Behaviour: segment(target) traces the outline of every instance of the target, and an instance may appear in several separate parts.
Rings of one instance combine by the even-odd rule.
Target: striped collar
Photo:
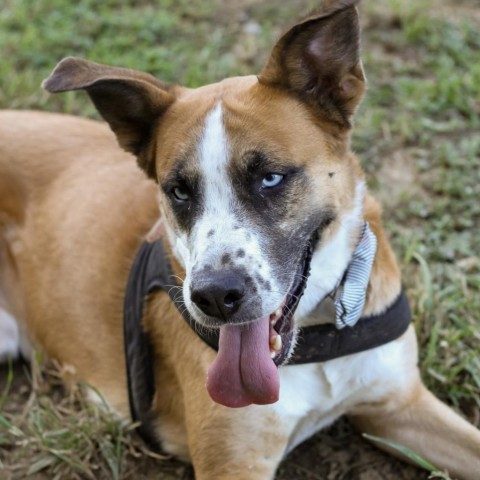
[[[347,269],[334,290],[329,296],[334,299],[335,307],[335,325],[337,329],[342,329],[346,327],[352,327],[357,323],[361,316],[366,299],[367,290],[377,246],[377,239],[366,221],[362,229],[360,239],[353,253]]]

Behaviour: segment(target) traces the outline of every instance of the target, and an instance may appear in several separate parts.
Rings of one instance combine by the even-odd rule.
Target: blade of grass
[[[379,437],[365,433],[361,435],[368,440],[373,441],[371,442],[379,443],[395,450],[406,456],[409,459],[415,464],[424,469],[430,472],[434,477],[432,478],[439,478],[445,480],[451,480],[448,474],[445,473],[438,470],[438,468],[421,456],[417,454],[407,447],[398,443]]]
[[[8,363],[8,367],[6,384],[4,389],[0,397],[0,412],[2,412],[8,397],[8,395],[10,391],[13,380],[13,371],[12,362],[10,358],[9,357]]]

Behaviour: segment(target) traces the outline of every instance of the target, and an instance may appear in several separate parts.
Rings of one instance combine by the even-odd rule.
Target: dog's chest
[[[283,367],[280,372],[280,378],[281,384],[279,401],[272,406],[276,413],[280,417],[282,424],[288,423],[291,430],[290,439],[286,454],[303,441],[332,422],[343,413],[338,408],[338,401],[335,397],[331,384],[321,364],[308,364],[306,365],[295,365]]]
[[[331,424],[340,416],[348,412],[353,412],[358,405],[367,404],[376,399],[381,399],[395,392],[399,384],[406,384],[413,376],[411,371],[416,369],[414,356],[410,355],[412,347],[410,339],[412,333],[411,328],[404,338],[389,343],[371,350],[321,363],[287,366],[280,369],[281,383],[280,400],[272,406],[282,422],[290,424],[291,432],[287,453],[313,434]]]

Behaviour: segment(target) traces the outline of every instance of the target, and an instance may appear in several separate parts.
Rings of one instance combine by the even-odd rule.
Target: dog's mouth
[[[293,317],[307,284],[313,252],[319,236],[315,232],[310,239],[299,262],[291,287],[279,308],[274,312],[251,323],[240,325],[227,324],[220,328],[219,347],[217,357],[207,372],[207,389],[212,399],[218,403],[230,407],[242,407],[252,404],[268,404],[276,402],[279,397],[279,376],[277,367],[285,362],[291,353],[295,333]]]

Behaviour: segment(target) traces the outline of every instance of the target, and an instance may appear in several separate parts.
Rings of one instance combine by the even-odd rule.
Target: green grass
[[[150,72],[168,82],[181,82],[193,87],[234,74],[246,74],[259,69],[271,43],[271,27],[266,26],[258,35],[245,33],[241,21],[230,22],[217,13],[219,6],[215,1],[173,1],[169,0],[130,2],[83,0],[75,3],[62,0],[43,1],[29,0],[6,0],[6,5],[0,13],[0,44],[2,48],[0,75],[3,84],[0,95],[0,105],[15,108],[45,108],[91,115],[94,109],[81,98],[73,95],[49,99],[39,88],[40,83],[62,57],[73,55],[84,57],[100,63],[111,63]],[[271,8],[261,15],[267,17]]]
[[[390,168],[412,170],[413,182],[406,184],[394,202],[390,202],[386,224],[398,253],[403,256],[404,281],[413,304],[421,346],[422,368],[426,382],[436,393],[458,406],[480,407],[479,347],[480,289],[480,168],[480,78],[478,22],[469,17],[436,18],[427,14],[429,10],[403,4],[394,8],[390,20],[395,28],[388,31],[381,29],[366,39],[369,46],[383,41],[382,54],[366,54],[365,67],[370,77],[370,93],[361,109],[355,146],[371,176],[371,183],[388,201],[391,185],[382,185],[382,174]],[[390,161],[397,153],[406,160],[404,164]]]
[[[447,1],[443,12],[433,0],[419,2],[392,0],[385,2],[365,2],[362,6],[364,61],[370,91],[358,112],[353,144],[368,174],[369,185],[385,204],[385,221],[403,270],[405,286],[414,311],[421,350],[421,370],[429,388],[472,420],[479,417],[480,407],[480,201],[480,52],[479,19],[471,0]],[[316,2],[305,0],[298,2],[222,2],[214,0],[150,0],[127,1],[5,0],[0,11],[0,108],[33,108],[97,116],[84,93],[49,96],[38,86],[63,56],[76,55],[90,60],[149,71],[163,80],[193,87],[232,75],[258,72],[274,41],[284,27],[309,10]],[[29,459],[25,471],[48,471],[48,478],[121,478],[125,473],[125,458],[135,456],[139,447],[132,447],[127,428],[77,398],[60,395],[51,376],[45,381],[34,383],[26,411],[1,410],[10,393],[0,394],[0,461],[11,467],[22,453]]]
[[[363,437],[375,443],[379,444],[384,445],[398,452],[406,457],[413,463],[427,471],[430,472],[429,478],[436,478],[444,480],[450,480],[448,474],[442,472],[437,469],[436,466],[414,452],[407,448],[402,445],[392,441],[383,439],[383,438],[372,435],[367,434],[363,434]]]

